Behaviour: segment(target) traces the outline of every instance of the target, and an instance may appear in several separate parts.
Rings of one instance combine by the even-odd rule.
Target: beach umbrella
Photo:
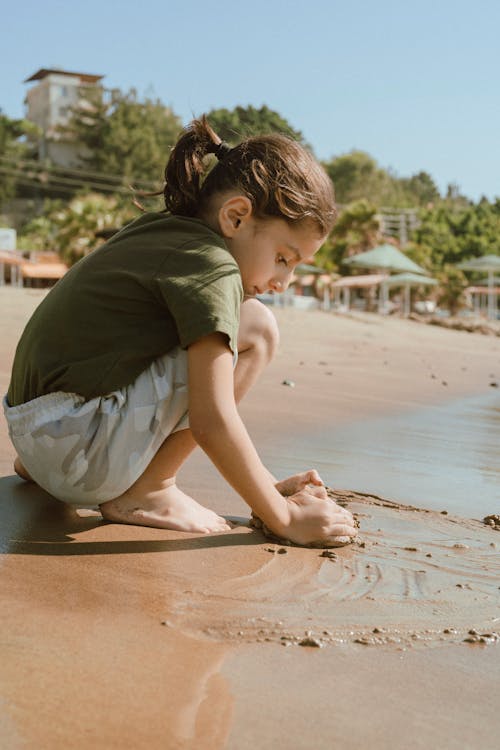
[[[485,278],[475,282],[478,286],[487,286],[489,282],[489,278],[485,276]],[[496,286],[500,286],[500,276],[494,276],[493,279],[493,284]]]
[[[343,264],[361,268],[386,270],[392,272],[408,272],[425,275],[426,271],[411,260],[403,253],[394,246],[389,244],[383,244],[368,251],[354,255],[341,261]]]
[[[500,256],[490,254],[478,257],[462,263],[458,264],[458,268],[467,271],[482,271],[487,273],[488,277],[488,317],[491,319],[496,318],[497,302],[497,294],[494,290],[494,273],[500,271]]]
[[[429,286],[433,286],[439,283],[436,279],[414,273],[403,273],[390,276],[388,276],[382,283],[386,288],[390,286],[400,286],[404,287],[404,312],[405,318],[410,313],[410,288],[413,286],[419,286],[424,285]]]
[[[343,260],[342,263],[350,266],[392,272],[401,273],[406,272],[425,275],[426,271],[411,260],[393,245],[387,244],[382,244],[368,251],[354,255]],[[387,302],[387,287],[381,284],[379,299],[379,312],[383,312]]]

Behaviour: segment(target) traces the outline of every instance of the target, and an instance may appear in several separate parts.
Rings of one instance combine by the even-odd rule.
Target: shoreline
[[[230,533],[203,537],[149,528],[102,523],[99,513],[74,511],[12,475],[12,452],[3,423],[1,433],[0,495],[3,615],[1,629],[3,673],[0,680],[5,721],[0,734],[9,747],[89,748],[162,747],[217,749],[339,747],[355,750],[367,743],[376,750],[389,747],[494,750],[500,726],[497,704],[500,643],[463,642],[469,630],[498,632],[498,556],[500,533],[482,524],[450,513],[404,507],[397,503],[351,494],[347,501],[359,515],[364,545],[335,549],[336,559],[320,557],[322,550],[289,547],[286,553],[247,526],[249,511],[198,450],[181,471],[182,486],[202,502],[240,522]],[[289,436],[287,461],[301,458],[292,436],[307,434],[312,455],[323,447],[317,429],[333,421],[340,427],[472,395],[492,393],[488,379],[500,376],[500,340],[392,319],[346,320],[321,312],[276,310],[283,336],[280,352],[240,409],[264,461],[283,452],[280,435]],[[21,326],[39,296],[4,295],[0,289],[1,386],[5,390],[9,364]],[[307,632],[322,645],[299,647]]]

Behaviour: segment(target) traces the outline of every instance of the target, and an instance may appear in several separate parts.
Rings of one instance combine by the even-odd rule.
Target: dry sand
[[[12,452],[3,422],[0,435],[1,593],[0,746],[7,748],[217,748],[244,749],[361,748],[497,748],[500,723],[498,704],[500,661],[499,565],[500,533],[478,521],[402,505],[398,501],[342,491],[336,496],[359,516],[361,543],[336,550],[333,557],[323,557],[321,550],[287,547],[285,553],[247,525],[249,510],[220,479],[202,454],[196,454],[181,473],[185,490],[238,522],[232,532],[208,537],[102,523],[99,514],[77,513],[11,474]],[[282,430],[289,435],[332,420],[339,424],[418,407],[464,395],[487,393],[500,374],[500,339],[363,315],[355,320],[326,314],[277,310],[282,336],[281,352],[240,409],[265,460],[267,451],[277,451]],[[22,326],[41,294],[0,288],[0,387],[5,391],[13,349]],[[295,389],[282,385],[283,379],[296,383]]]

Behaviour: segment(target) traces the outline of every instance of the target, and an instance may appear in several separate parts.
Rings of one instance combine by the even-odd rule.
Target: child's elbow
[[[211,444],[224,427],[224,420],[218,415],[211,415],[204,413],[196,415],[190,415],[190,427],[192,435],[197,444],[202,448]]]

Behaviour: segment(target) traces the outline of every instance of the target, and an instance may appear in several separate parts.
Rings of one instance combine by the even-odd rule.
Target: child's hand
[[[288,497],[293,495],[308,487],[308,492],[313,495],[319,498],[326,499],[327,495],[324,484],[316,470],[310,470],[292,476],[280,481],[275,484],[276,489],[283,495]]]
[[[318,543],[327,545],[336,538],[346,538],[347,543],[358,534],[353,515],[347,510],[341,507],[329,498],[323,500],[312,494],[309,490],[303,489],[287,498],[290,515],[290,523],[285,533],[285,537],[298,544],[304,545]]]

